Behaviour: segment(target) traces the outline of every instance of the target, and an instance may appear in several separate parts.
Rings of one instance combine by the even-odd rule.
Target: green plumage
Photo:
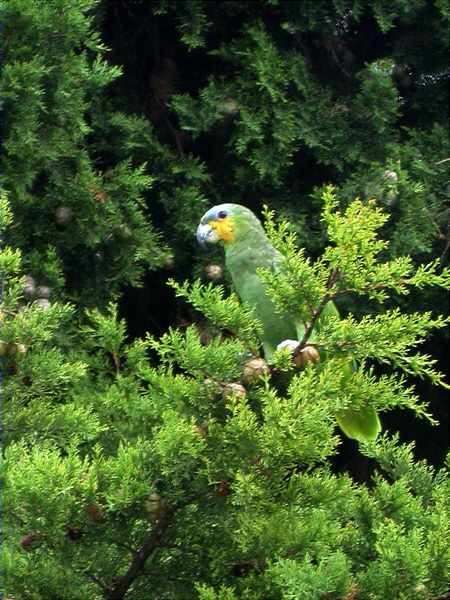
[[[304,332],[304,324],[299,318],[291,314],[280,315],[266,292],[264,284],[257,273],[257,268],[263,268],[276,270],[285,258],[270,243],[260,222],[250,210],[238,204],[223,204],[209,210],[202,218],[197,235],[199,241],[216,242],[220,239],[213,235],[208,238],[208,223],[227,218],[231,219],[234,238],[224,244],[226,266],[231,276],[235,290],[241,300],[254,308],[255,312],[263,327],[261,341],[266,359],[271,359],[279,343],[287,339],[302,339]],[[341,412],[337,417],[340,427],[348,437],[361,441],[374,440],[382,428],[376,411],[370,407],[358,411],[350,409]],[[335,306],[331,301],[322,315],[339,314]],[[345,375],[352,378],[352,365],[349,360]],[[320,318],[315,327],[320,330]]]

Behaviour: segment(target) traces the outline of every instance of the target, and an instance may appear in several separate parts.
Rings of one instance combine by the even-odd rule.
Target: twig
[[[446,243],[445,247],[440,257],[440,263],[443,263],[445,258],[445,256],[450,247],[450,220],[449,220],[447,228],[447,232]]]
[[[95,575],[91,573],[87,572],[85,572],[85,575],[91,580],[95,583],[104,591],[108,590],[106,584]]]
[[[438,596],[430,597],[429,600],[450,600],[450,590]]]
[[[120,372],[120,361],[116,352],[112,351],[111,354],[117,376]]]
[[[394,286],[390,286],[385,283],[379,283],[373,284],[368,286],[364,288],[361,288],[357,290],[353,288],[345,288],[337,290],[337,291],[329,296],[331,300],[346,294],[353,293],[357,291],[358,294],[368,293],[372,291],[387,289]],[[400,284],[407,284],[409,283],[408,279],[401,278],[397,283]]]
[[[167,508],[161,515],[157,523],[143,543],[140,549],[135,552],[128,568],[124,575],[114,579],[112,584],[106,588],[104,596],[106,600],[122,600],[125,596],[136,579],[145,572],[145,564],[148,558],[152,555],[154,551],[163,546],[163,538],[169,527],[176,512],[199,498],[199,494],[195,494],[174,506]]]
[[[446,245],[440,257],[440,263],[443,263],[445,258],[445,256],[448,251],[450,247],[450,237],[447,241]]]
[[[122,600],[137,577],[142,574],[146,561],[155,550],[160,546],[161,540],[170,524],[174,511],[173,509],[165,512],[161,517],[158,522],[144,542],[140,549],[135,553],[127,570],[124,575],[115,579],[112,585],[105,590],[105,598],[108,600]]]
[[[171,132],[174,137],[179,154],[183,157],[184,157],[184,150],[178,133],[171,123],[168,117],[166,116],[164,120],[167,126]]]
[[[348,79],[352,78],[351,74],[349,73],[340,60],[333,45],[333,43],[330,43],[328,47],[334,62],[338,67],[344,74]]]
[[[302,339],[299,344],[295,349],[292,355],[293,358],[297,357],[305,347],[314,329],[316,322],[321,315],[327,303],[333,298],[329,291],[336,283],[339,277],[339,269],[334,269],[330,275],[326,285],[327,293],[323,297],[314,313],[313,311],[312,317],[306,328]]]

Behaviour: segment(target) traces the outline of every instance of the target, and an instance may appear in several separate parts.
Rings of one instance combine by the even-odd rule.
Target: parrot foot
[[[296,367],[300,367],[304,365],[309,362],[316,363],[320,362],[320,355],[318,351],[314,346],[310,345],[306,345],[300,352],[295,352],[299,346],[299,340],[286,339],[288,340],[284,340],[277,345],[277,351],[279,350],[288,349],[293,356],[293,361]]]
[[[278,351],[282,350],[286,348],[290,350],[292,353],[299,344],[298,340],[286,339],[281,342],[277,345],[276,350]]]

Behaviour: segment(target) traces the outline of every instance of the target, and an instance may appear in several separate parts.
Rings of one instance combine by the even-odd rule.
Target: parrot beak
[[[217,243],[220,238],[217,232],[208,224],[200,224],[197,229],[196,237],[199,244],[204,248],[207,243]]]

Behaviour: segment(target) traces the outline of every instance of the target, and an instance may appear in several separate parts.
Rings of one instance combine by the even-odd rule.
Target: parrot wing
[[[367,407],[358,409],[348,408],[336,414],[336,418],[340,427],[347,437],[358,440],[360,442],[369,442],[375,440],[381,429],[381,423],[377,413],[372,407]],[[333,317],[339,317],[339,311],[335,305],[331,300],[326,306],[322,314],[322,318]],[[356,365],[353,359],[349,358],[347,363],[344,366],[345,374],[345,379],[350,379],[356,369]],[[297,331],[298,339],[302,340],[305,331],[305,327],[303,323],[297,321]],[[316,330],[320,330],[320,325],[321,319],[319,319],[317,325]],[[310,342],[314,342],[314,331],[310,338]]]
[[[360,442],[369,442],[375,440],[381,430],[381,423],[378,415],[375,409],[371,407],[357,409],[349,408],[339,412],[336,416],[337,421],[341,429],[348,438],[355,439]],[[288,318],[295,327],[298,341],[301,341],[305,333],[305,323],[301,320],[290,314]],[[339,312],[334,302],[330,301],[325,307],[321,316],[322,319],[330,317],[340,317]],[[272,269],[275,273],[281,268],[284,258],[278,251],[272,262]],[[344,368],[345,372],[347,378],[351,378],[357,366],[352,359],[349,359],[347,364]],[[320,331],[320,324],[321,320],[320,317],[315,329]],[[313,332],[309,339],[310,343],[314,341],[315,336]],[[269,359],[264,345],[266,359]]]
[[[276,270],[284,257],[267,243],[266,247],[243,249],[238,256],[239,260],[235,260],[233,256],[227,260],[227,267],[231,274],[235,291],[242,301],[252,307],[263,328],[260,338],[266,360],[270,361],[280,341],[297,336],[295,322],[289,315],[280,313],[268,295],[264,284],[255,269],[262,267]]]

